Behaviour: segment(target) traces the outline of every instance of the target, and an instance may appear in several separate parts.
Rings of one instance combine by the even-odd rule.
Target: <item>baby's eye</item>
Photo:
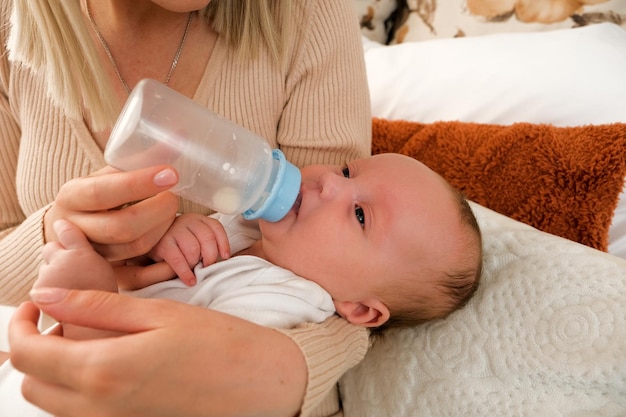
[[[365,216],[364,211],[360,206],[356,205],[355,208],[355,215],[358,221],[362,227],[365,225]],[[342,168],[342,173],[345,178],[350,178],[350,170],[348,166],[346,166]]]
[[[361,225],[362,226],[366,225],[365,224],[365,219],[364,210],[359,206],[355,206],[355,214],[358,221]]]

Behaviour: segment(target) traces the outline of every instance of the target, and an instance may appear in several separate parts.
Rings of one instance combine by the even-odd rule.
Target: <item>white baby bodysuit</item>
[[[191,288],[178,279],[158,283],[142,289],[125,293],[142,298],[164,298],[213,309],[249,320],[258,324],[273,327],[290,327],[303,322],[321,322],[335,313],[334,305],[331,296],[317,284],[296,275],[290,271],[253,256],[241,255],[204,267],[199,265],[194,269],[197,279],[197,284]],[[12,367],[8,360],[0,368],[0,416],[41,417],[51,417],[51,415],[32,405],[22,398],[20,387],[23,375]],[[250,246],[261,237],[256,222],[245,221],[241,216],[229,216],[217,214],[212,216],[221,221],[227,232],[232,253],[238,252]]]

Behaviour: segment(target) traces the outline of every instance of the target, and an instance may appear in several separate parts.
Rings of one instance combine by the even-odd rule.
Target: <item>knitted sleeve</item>
[[[25,299],[31,284],[31,280],[20,278],[35,276],[39,263],[39,256],[38,251],[31,250],[33,246],[40,247],[41,235],[41,219],[43,210],[33,214],[28,220],[20,207],[17,191],[17,164],[21,132],[14,113],[9,101],[9,88],[11,74],[6,49],[4,49],[0,60],[0,217],[0,296],[0,304],[16,304]],[[1,21],[6,22],[10,13],[9,2],[2,2],[0,11]],[[0,43],[5,48],[6,43],[9,29],[8,25],[4,24],[0,27]],[[15,277],[9,283],[5,277]],[[15,253],[24,254],[14,258]]]
[[[319,324],[304,324],[292,329],[277,329],[293,339],[303,352],[308,370],[307,386],[304,399],[302,404],[300,417],[327,415],[337,412],[339,405],[335,395],[337,383],[341,376],[348,370],[359,363],[364,357],[369,347],[369,333],[366,328],[353,325],[341,318],[334,316]],[[328,404],[328,400],[334,398],[336,404]],[[327,412],[320,413],[320,408],[324,408]]]
[[[288,100],[282,112],[277,141],[288,159],[298,166],[312,164],[343,164],[347,161],[369,155],[371,147],[371,114],[364,58],[354,0],[319,0],[315,1],[296,2],[300,7],[296,9],[301,15],[297,16],[291,60],[293,67],[288,72],[286,89]]]
[[[18,151],[19,147],[20,130],[12,114],[8,101],[4,82],[0,86],[0,150],[0,216],[0,280],[2,291],[0,291],[0,304],[16,304],[25,299],[32,284],[31,277],[35,277],[40,261],[39,249],[43,245],[42,218],[47,206],[26,218],[19,203],[16,184]]]

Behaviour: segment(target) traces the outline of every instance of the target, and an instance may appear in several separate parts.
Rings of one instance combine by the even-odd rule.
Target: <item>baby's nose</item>
[[[321,192],[320,194],[322,199],[333,199],[339,196],[345,190],[346,182],[347,182],[345,177],[333,173],[324,173],[320,178],[320,184]]]

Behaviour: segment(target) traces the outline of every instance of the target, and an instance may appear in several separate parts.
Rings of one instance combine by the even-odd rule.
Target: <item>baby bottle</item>
[[[137,84],[130,95],[112,131],[105,150],[105,159],[109,165],[122,170],[131,170],[156,165],[167,164],[173,166],[179,173],[179,182],[171,191],[183,197],[225,214],[242,213],[246,219],[261,218],[271,222],[281,220],[292,207],[299,193],[301,178],[299,169],[287,161],[280,150],[270,148],[266,141],[257,135],[220,116],[160,83],[150,79],[144,79]]]

